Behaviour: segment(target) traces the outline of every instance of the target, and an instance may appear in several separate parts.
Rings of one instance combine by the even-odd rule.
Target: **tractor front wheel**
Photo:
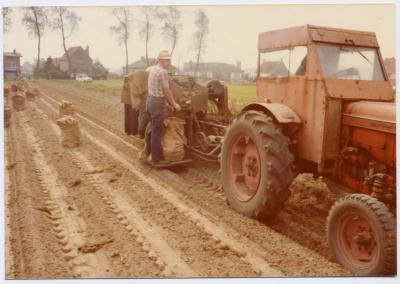
[[[293,156],[289,150],[289,139],[282,133],[281,126],[274,122],[272,118],[261,112],[255,111],[247,111],[238,116],[227,130],[225,135],[221,153],[221,169],[223,186],[229,203],[234,209],[249,217],[264,220],[275,216],[282,208],[284,203],[288,198],[290,194],[289,187],[294,177],[292,170]]]
[[[396,230],[395,219],[385,205],[378,200],[370,196],[362,194],[350,194],[338,200],[331,208],[327,221],[327,236],[329,245],[332,253],[336,261],[352,272],[357,275],[380,275],[393,274],[395,269],[396,245]]]

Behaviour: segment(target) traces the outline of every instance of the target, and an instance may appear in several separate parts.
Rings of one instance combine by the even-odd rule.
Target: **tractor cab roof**
[[[289,28],[265,32],[259,34],[258,43],[258,47],[260,51],[270,51],[288,48],[298,46],[305,46],[313,42],[355,46],[370,47],[379,47],[375,33],[362,31],[332,28],[309,25]]]

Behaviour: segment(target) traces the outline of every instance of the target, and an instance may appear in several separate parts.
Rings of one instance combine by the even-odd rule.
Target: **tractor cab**
[[[341,115],[345,108],[346,103],[361,100],[387,102],[393,102],[393,92],[384,68],[377,40],[374,33],[330,28],[308,25],[304,26],[266,32],[259,34],[258,45],[259,53],[257,81],[257,95],[263,107],[257,105],[256,109],[266,109],[279,121],[286,124],[290,135],[297,135],[295,151],[299,159],[312,163],[319,174],[334,171],[335,159],[339,153],[340,143]],[[282,104],[291,110],[285,110],[287,117],[293,117],[289,122],[278,119],[283,115],[274,111],[276,104]],[[245,110],[252,109],[252,106],[247,106]],[[297,123],[298,128],[292,125]]]

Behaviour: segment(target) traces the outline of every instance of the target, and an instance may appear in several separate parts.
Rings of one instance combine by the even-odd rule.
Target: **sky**
[[[383,58],[395,56],[395,4],[385,4],[289,4],[279,5],[275,4],[239,5],[193,5],[177,6],[182,14],[182,27],[179,38],[172,60],[173,65],[182,67],[184,62],[191,60],[195,61],[196,54],[192,46],[193,35],[196,30],[194,23],[194,12],[200,8],[204,10],[209,19],[209,32],[206,38],[206,48],[200,62],[222,62],[234,64],[239,60],[243,69],[255,68],[257,63],[257,39],[260,32],[308,24],[323,26],[370,31],[376,32]],[[67,40],[67,46],[89,46],[91,59],[97,59],[113,72],[125,65],[125,54],[123,46],[119,45],[116,37],[110,33],[109,27],[116,24],[116,20],[111,13],[112,7],[71,7],[74,12],[82,18],[79,29]],[[28,35],[25,27],[21,22],[24,12],[22,8],[14,7],[11,17],[12,23],[11,30],[3,35],[3,45],[4,51],[11,51],[15,48],[22,56],[22,62],[27,61],[33,63],[37,53],[37,39]],[[138,25],[144,19],[139,6],[130,6],[134,16],[129,43],[129,63],[134,62],[145,54],[145,42],[140,38]],[[60,57],[63,53],[61,35],[57,31],[47,28],[42,40],[41,53],[41,58],[54,57]],[[156,28],[153,37],[149,43],[149,57],[156,57],[161,49],[170,49],[169,44],[163,40],[160,30],[160,22],[154,21]]]

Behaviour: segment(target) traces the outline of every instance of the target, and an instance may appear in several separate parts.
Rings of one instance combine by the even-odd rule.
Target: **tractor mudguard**
[[[244,111],[252,110],[261,111],[267,114],[272,116],[278,123],[286,124],[291,123],[297,124],[301,124],[301,120],[300,118],[292,109],[285,105],[276,103],[251,103],[243,108],[241,112],[246,112]]]

